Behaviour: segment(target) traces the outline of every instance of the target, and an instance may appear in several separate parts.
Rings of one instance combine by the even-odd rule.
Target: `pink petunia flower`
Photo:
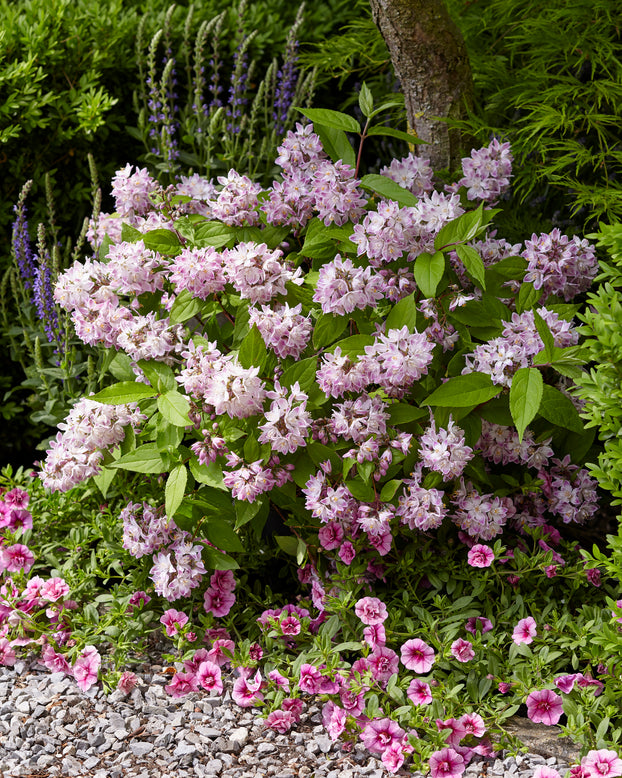
[[[86,646],[77,659],[73,666],[73,675],[79,687],[82,691],[86,691],[98,681],[98,671],[101,664],[101,657],[95,646]]]
[[[533,778],[561,778],[560,773],[555,769],[545,765],[540,765],[534,770]]]
[[[358,618],[366,625],[371,626],[383,623],[388,616],[386,605],[380,600],[374,597],[366,597],[357,601],[355,605],[355,612]]]
[[[433,649],[421,639],[416,638],[407,641],[402,646],[400,650],[402,662],[406,668],[420,674],[424,674],[429,672],[435,660],[435,654]]]
[[[206,660],[201,663],[196,673],[196,678],[198,685],[207,690],[218,694],[222,694],[224,689],[222,681],[222,676],[220,667],[216,664]]]
[[[430,756],[429,765],[431,778],[458,778],[463,774],[465,767],[465,761],[463,757],[452,748],[445,748],[435,752]]]
[[[184,613],[171,608],[171,609],[166,610],[160,619],[160,622],[166,627],[166,635],[169,637],[173,637],[179,633],[179,632],[189,620],[187,615]]]
[[[404,754],[400,743],[396,741],[386,748],[381,757],[382,762],[389,772],[395,773],[402,765],[404,761]]]
[[[432,702],[433,698],[429,684],[419,679],[413,679],[408,688],[406,693],[408,697],[414,705],[426,705]]]
[[[453,642],[450,649],[452,656],[460,662],[465,663],[472,660],[475,656],[473,646],[469,641],[459,638]]]
[[[494,560],[494,552],[490,547],[484,544],[476,544],[469,550],[467,560],[469,565],[476,568],[485,568],[490,566]]]
[[[472,617],[468,618],[465,624],[465,630],[471,634],[476,635],[479,627],[481,629],[481,633],[483,634],[493,629],[493,625],[491,621],[485,617],[477,616],[479,617]]]
[[[172,678],[170,683],[164,687],[167,693],[174,698],[179,698],[193,692],[198,691],[198,685],[196,675],[191,673],[176,672]]]
[[[513,631],[512,638],[515,644],[520,644],[522,643],[529,644],[533,642],[533,638],[537,635],[537,626],[535,621],[531,616],[523,619],[518,622]]]
[[[466,731],[466,735],[472,735],[476,737],[482,737],[486,730],[485,724],[483,719],[478,713],[467,713],[460,717],[459,721]]]
[[[0,570],[4,570],[8,572],[15,572],[22,571],[26,573],[30,570],[34,563],[34,555],[27,546],[20,544],[15,544],[10,546],[0,546]]]
[[[6,638],[2,637],[0,640],[0,665],[11,666],[15,665],[16,659],[16,654],[14,650],[9,642]]]
[[[389,718],[375,719],[367,723],[359,736],[368,750],[373,753],[381,754],[390,746],[395,742],[401,742],[405,735],[404,731],[396,722]]]
[[[322,712],[322,722],[331,740],[336,741],[345,729],[347,715],[345,710],[341,708],[332,701],[328,701],[323,707]]]
[[[526,701],[528,712],[528,717],[535,723],[542,723],[548,726],[556,725],[561,717],[563,711],[562,698],[551,690],[547,689],[532,691],[528,696]]]
[[[284,734],[288,732],[296,721],[295,717],[291,712],[283,710],[275,710],[269,714],[265,721],[265,726],[273,729],[281,734]]]
[[[70,589],[67,583],[62,578],[56,577],[48,580],[43,583],[39,591],[39,596],[43,599],[51,602],[55,602],[62,598],[66,597],[69,593]]]
[[[600,749],[591,751],[581,760],[581,766],[590,778],[614,778],[622,775],[622,759],[612,750]]]
[[[125,671],[121,676],[118,682],[117,687],[123,694],[128,694],[136,687],[138,680],[136,674],[130,671]]]

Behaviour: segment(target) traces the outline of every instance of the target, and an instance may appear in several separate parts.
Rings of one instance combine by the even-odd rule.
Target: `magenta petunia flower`
[[[47,580],[42,584],[38,595],[43,599],[48,601],[55,602],[68,595],[70,590],[68,585],[62,578],[57,577]]]
[[[561,717],[563,711],[562,698],[551,690],[547,689],[532,691],[528,696],[526,700],[528,712],[528,717],[535,723],[542,723],[548,726],[556,725]]]
[[[288,732],[296,721],[295,717],[291,712],[278,709],[269,714],[265,721],[265,726],[275,730],[281,734],[284,734]]]
[[[523,618],[518,622],[513,631],[512,638],[515,644],[520,644],[522,643],[529,644],[533,642],[533,638],[537,635],[537,629],[535,620],[531,617]]]
[[[421,639],[415,638],[408,641],[401,646],[401,660],[406,668],[420,674],[424,674],[429,672],[435,660],[435,654],[433,649]]]
[[[445,748],[435,752],[430,756],[429,765],[431,778],[458,778],[463,774],[465,767],[465,762],[463,757],[452,748]]]
[[[405,732],[396,722],[389,718],[380,718],[368,722],[361,733],[360,737],[367,749],[373,753],[381,754],[390,746],[396,742],[400,742],[404,738]]]
[[[95,646],[86,646],[83,650],[74,664],[73,669],[73,675],[79,687],[82,691],[86,691],[97,682],[98,676],[98,671],[101,664],[101,657]]]
[[[187,615],[184,613],[171,608],[171,609],[166,610],[160,619],[160,621],[165,627],[167,637],[173,637],[179,633],[179,632],[189,620]]]
[[[467,713],[460,717],[459,721],[466,731],[466,735],[472,735],[476,737],[482,737],[486,730],[485,724],[483,719],[478,713]]]
[[[561,778],[560,773],[553,768],[549,767],[545,765],[540,765],[534,770],[533,778]]]
[[[331,701],[329,701],[323,706],[322,713],[322,722],[331,740],[336,741],[345,729],[347,715],[346,711],[341,708]]]
[[[477,616],[479,617],[471,617],[467,619],[465,626],[466,631],[476,636],[478,627],[479,626],[482,634],[492,630],[493,629],[493,625],[491,621],[485,617]]]
[[[117,687],[123,694],[128,694],[136,687],[138,680],[136,674],[130,671],[125,671],[121,676],[118,682]]]
[[[34,563],[34,555],[27,546],[20,544],[15,544],[10,546],[0,546],[0,570],[3,569],[8,572],[15,572],[22,571],[26,573],[29,571]]]
[[[196,674],[196,678],[198,685],[207,690],[219,694],[223,694],[223,688],[221,668],[216,664],[207,660],[200,663]]]
[[[414,705],[426,705],[432,702],[433,698],[429,684],[419,679],[413,679],[410,684],[406,692],[407,696]]]
[[[190,673],[176,672],[172,678],[170,683],[164,687],[167,693],[174,698],[179,698],[193,692],[197,692],[198,688],[197,679],[194,673]]]
[[[622,759],[612,750],[600,749],[591,751],[581,760],[581,766],[590,778],[614,778],[622,775]]]
[[[476,544],[469,550],[467,559],[469,564],[473,567],[480,568],[485,568],[490,566],[494,560],[494,552],[490,547],[484,544]]]

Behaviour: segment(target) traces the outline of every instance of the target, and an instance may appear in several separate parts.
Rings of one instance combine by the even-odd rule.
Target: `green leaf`
[[[519,441],[522,441],[524,432],[529,423],[534,419],[538,411],[543,395],[543,380],[541,372],[536,368],[520,368],[513,376],[509,397],[510,411],[519,435]]]
[[[544,385],[543,390],[542,399],[538,411],[539,415],[555,425],[566,428],[578,433],[584,432],[584,426],[579,414],[571,400],[559,390],[549,385]]]
[[[365,117],[369,118],[373,110],[373,97],[371,91],[367,85],[364,82],[360,88],[358,101],[361,112]]]
[[[236,519],[235,528],[236,530],[248,523],[258,514],[262,507],[263,503],[261,499],[258,499],[251,503],[249,502],[236,500],[235,505]]]
[[[200,530],[203,535],[218,548],[224,551],[233,552],[243,552],[244,548],[243,544],[231,525],[223,519],[212,517],[208,517],[201,525]]]
[[[317,357],[314,356],[300,361],[285,370],[280,378],[280,382],[283,387],[287,387],[291,386],[296,382],[298,382],[301,390],[308,393],[315,383],[317,364]]]
[[[191,425],[192,423],[189,417],[190,404],[188,398],[174,389],[164,393],[159,396],[157,401],[158,409],[165,419],[170,423],[179,427],[185,427]]]
[[[509,321],[511,318],[511,312],[508,307],[495,297],[489,294],[484,294],[480,300],[472,300],[452,311],[448,311],[448,317],[471,327],[478,327],[483,323],[491,324],[494,322]]]
[[[384,484],[381,491],[380,496],[380,501],[384,503],[391,501],[395,495],[395,494],[402,483],[402,480],[391,480]]]
[[[117,352],[108,365],[108,372],[119,381],[127,381],[134,382],[135,376],[132,366],[132,362],[129,356],[123,352]]]
[[[442,227],[439,231],[434,242],[434,246],[436,250],[471,240],[477,235],[482,225],[488,221],[488,214],[484,219],[483,208],[483,203],[477,209],[463,214]]]
[[[121,239],[123,242],[134,243],[139,240],[143,239],[143,234],[139,230],[127,223],[123,221],[121,231]]]
[[[376,126],[369,129],[366,134],[368,136],[383,136],[390,137],[404,141],[410,145],[415,144],[426,143],[413,134],[408,133],[388,127],[380,126]]]
[[[116,473],[116,470],[106,467],[102,467],[100,472],[92,477],[94,482],[101,493],[103,498],[106,498],[108,489]]]
[[[115,462],[109,464],[108,467],[115,468],[119,468],[135,472],[146,473],[161,473],[169,469],[155,443],[143,445],[131,452],[123,456]]]
[[[364,353],[365,347],[374,344],[374,338],[369,335],[353,335],[339,341],[328,350],[334,353],[336,347],[340,348],[342,355],[351,357],[358,356]]]
[[[360,481],[350,480],[344,482],[344,484],[352,496],[356,499],[365,502],[375,502],[376,496],[373,487]]]
[[[503,387],[493,384],[490,376],[479,371],[451,378],[439,387],[422,403],[427,405],[445,407],[464,407],[475,406],[488,401],[500,393]]]
[[[414,275],[417,285],[426,299],[434,297],[437,288],[443,276],[445,269],[445,258],[442,252],[437,251],[432,255],[427,253],[423,253],[416,257],[414,268]]]
[[[143,399],[154,397],[157,392],[152,387],[140,382],[134,381],[123,381],[105,388],[98,393],[89,397],[90,400],[104,404],[116,405],[137,402]]]
[[[313,331],[313,345],[317,350],[329,344],[340,337],[349,324],[349,317],[345,316],[336,316],[332,314],[321,314],[316,321]]]
[[[414,292],[398,301],[391,309],[385,320],[386,327],[385,328],[387,332],[392,329],[400,329],[406,325],[411,333],[414,330],[416,322],[417,308],[414,297]]]
[[[533,285],[533,283],[523,283],[520,288],[516,301],[516,309],[519,314],[531,309],[537,304],[542,294],[542,290],[536,290]]]
[[[455,250],[459,258],[462,262],[470,278],[474,281],[484,290],[486,289],[485,282],[485,267],[482,259],[480,255],[473,247],[465,245],[458,245]]]
[[[195,243],[197,247],[208,247],[221,248],[231,241],[235,236],[235,232],[234,228],[217,221],[207,221],[202,223],[195,225]]]
[[[298,549],[298,539],[293,536],[274,536],[275,541],[281,550],[288,554],[292,556],[296,556]]]
[[[182,289],[177,295],[169,314],[169,319],[172,324],[183,323],[187,321],[197,314],[201,310],[203,303],[199,298],[193,297],[191,292],[187,289]]]
[[[390,423],[393,425],[406,424],[424,417],[429,417],[429,411],[412,405],[400,403],[396,403],[389,406],[389,413]]]
[[[381,195],[383,197],[395,201],[402,206],[413,206],[418,203],[418,199],[408,190],[386,176],[378,174],[366,174],[361,180],[361,187]]]
[[[139,360],[138,365],[153,388],[162,393],[175,389],[178,385],[172,368],[164,363],[154,360]]]
[[[188,470],[184,464],[179,464],[171,470],[167,479],[165,487],[165,511],[166,515],[169,519],[173,518],[177,510],[180,506],[183,500],[188,476]]]
[[[328,109],[297,108],[298,111],[315,124],[319,124],[323,126],[348,132],[361,133],[361,128],[358,122],[352,117],[347,114]]]
[[[544,359],[548,362],[552,361],[555,351],[554,337],[553,336],[548,325],[540,315],[536,309],[533,310],[535,324],[538,332],[543,342],[544,348]]]
[[[256,325],[253,325],[239,347],[238,359],[241,365],[247,369],[254,367],[262,368],[267,357],[267,349],[264,341]]]
[[[207,546],[202,549],[202,554],[207,563],[208,569],[221,570],[232,570],[239,569],[239,565],[235,559],[224,553],[212,547]]]
[[[144,234],[143,239],[145,247],[158,253],[169,256],[174,256],[180,252],[181,246],[179,239],[175,233],[166,229],[155,229]]]
[[[323,148],[334,163],[341,160],[352,167],[356,166],[356,155],[344,131],[326,126],[316,125],[314,128],[321,141]]]
[[[223,479],[222,469],[220,465],[216,463],[211,463],[208,465],[203,465],[199,464],[198,459],[193,455],[189,461],[190,472],[198,483],[204,484],[220,490],[229,491],[224,484]]]

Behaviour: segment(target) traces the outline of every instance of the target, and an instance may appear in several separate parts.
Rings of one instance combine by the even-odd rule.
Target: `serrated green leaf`
[[[392,329],[400,329],[406,325],[411,333],[415,327],[417,312],[417,308],[414,297],[414,292],[398,301],[390,310],[385,322],[385,328],[387,332]]]
[[[315,125],[314,129],[320,140],[325,151],[333,162],[342,161],[354,168],[356,163],[356,155],[344,131],[323,125]]]
[[[313,331],[313,345],[317,350],[328,345],[341,336],[349,324],[350,319],[346,316],[338,316],[331,314],[321,314],[316,321]]]
[[[116,405],[137,402],[143,399],[154,397],[157,392],[152,387],[140,382],[134,381],[123,381],[105,388],[96,394],[89,397],[90,400],[104,404]]]
[[[363,115],[368,118],[373,110],[373,97],[371,91],[367,85],[364,82],[360,88],[358,101],[360,109]]]
[[[200,524],[200,532],[219,549],[229,552],[244,552],[244,547],[239,537],[229,522],[213,516],[209,516]]]
[[[202,555],[206,562],[208,569],[219,570],[234,570],[239,569],[239,565],[236,560],[225,553],[211,547],[207,546],[202,549]]]
[[[174,256],[181,251],[181,245],[177,236],[174,232],[166,229],[155,229],[143,234],[143,239],[145,247],[158,253],[168,256]]]
[[[388,407],[390,422],[392,424],[406,424],[419,419],[429,416],[429,411],[412,405],[398,403],[394,403]]]
[[[544,357],[546,361],[552,361],[555,350],[554,338],[547,323],[546,323],[535,308],[533,311],[535,325],[544,345]]]
[[[298,111],[315,124],[318,124],[327,127],[348,132],[361,133],[361,128],[358,122],[352,117],[347,114],[329,109],[307,108],[303,109],[297,108]]]
[[[445,257],[442,252],[438,251],[433,254],[423,253],[416,257],[414,265],[414,276],[418,287],[425,298],[430,298],[434,296],[445,271]]]
[[[510,411],[519,435],[519,441],[522,441],[524,432],[529,423],[535,418],[541,402],[543,393],[543,380],[541,372],[536,368],[520,368],[513,376],[509,397]]]
[[[183,323],[187,321],[197,314],[201,310],[203,303],[199,298],[193,297],[192,293],[187,289],[182,289],[177,295],[169,314],[169,319],[172,324]]]
[[[222,469],[220,465],[216,463],[211,463],[208,465],[203,465],[199,464],[198,459],[193,455],[189,461],[190,472],[198,483],[204,484],[220,490],[229,491],[225,485],[224,486]]]
[[[458,245],[455,250],[459,258],[463,264],[469,276],[478,286],[484,290],[486,289],[485,280],[485,267],[482,259],[480,255],[473,247],[466,245]]]
[[[179,464],[172,469],[167,479],[165,487],[165,513],[168,518],[172,519],[177,511],[183,500],[188,476],[188,470],[184,464]]]
[[[402,480],[395,479],[388,482],[384,484],[380,493],[380,501],[384,503],[389,502],[392,500],[399,487],[402,485]]]
[[[300,361],[291,366],[284,371],[281,377],[280,382],[283,387],[287,387],[292,386],[297,381],[302,391],[308,393],[315,383],[317,366],[317,357],[314,356]]]
[[[231,241],[235,236],[234,228],[217,221],[207,221],[195,225],[195,242],[196,246],[201,248],[210,246],[216,248],[221,248]]]
[[[164,393],[159,396],[157,401],[158,409],[165,419],[170,423],[179,427],[185,427],[191,425],[192,423],[189,417],[190,404],[188,398],[174,389]]]
[[[528,283],[524,282],[519,289],[519,293],[516,299],[516,309],[519,314],[531,309],[537,304],[542,294],[542,290],[536,290],[533,285],[533,283]]]
[[[298,550],[298,539],[294,536],[277,536],[273,536],[279,548],[283,551],[289,555],[293,556],[297,556]]]
[[[125,469],[130,471],[144,473],[161,473],[167,470],[168,468],[156,444],[144,444],[133,451],[123,456],[115,462],[109,464],[108,467]]]
[[[92,475],[93,480],[105,500],[109,488],[116,474],[116,470],[112,468],[102,467],[99,473],[93,476]]]
[[[365,502],[375,502],[376,496],[373,487],[361,481],[350,480],[344,482],[344,484],[352,496],[356,499]]]
[[[174,389],[178,386],[172,368],[164,363],[154,360],[140,360],[137,365],[142,371],[152,387],[161,393],[169,391]]]
[[[408,190],[386,176],[378,174],[367,174],[361,180],[361,187],[376,193],[388,199],[395,201],[401,206],[412,207],[418,203],[418,199]]]
[[[262,368],[267,357],[267,349],[264,341],[256,325],[253,325],[242,342],[239,349],[238,355],[238,359],[241,365],[247,369],[254,367]]]
[[[452,246],[471,240],[477,235],[483,224],[487,223],[488,219],[488,215],[484,218],[483,209],[483,203],[477,209],[463,214],[442,227],[439,231],[434,242],[434,246],[437,251],[445,247]]]
[[[422,404],[443,407],[465,407],[476,406],[488,401],[500,393],[503,387],[493,384],[490,376],[479,371],[451,378],[435,390]]]
[[[552,423],[578,433],[584,432],[584,426],[577,410],[571,400],[559,390],[549,385],[544,385],[543,390],[542,399],[538,410],[538,414]]]

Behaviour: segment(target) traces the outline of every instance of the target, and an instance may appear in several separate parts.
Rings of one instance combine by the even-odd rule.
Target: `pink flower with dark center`
[[[465,762],[463,757],[452,748],[445,748],[435,752],[430,756],[429,765],[431,778],[458,778],[463,774],[465,767]]]
[[[581,760],[581,766],[590,778],[614,778],[622,775],[622,760],[617,753],[611,750],[600,749],[591,751]]]
[[[196,678],[198,685],[207,690],[219,694],[223,694],[223,687],[221,671],[218,665],[207,660],[200,663],[196,674]]]
[[[380,599],[373,597],[366,597],[357,601],[355,605],[355,612],[359,619],[365,624],[371,626],[382,623],[387,619],[388,615],[386,606]]]
[[[484,721],[480,715],[476,713],[467,713],[460,717],[459,721],[466,731],[466,735],[472,735],[476,737],[482,737],[486,730]]]
[[[291,615],[283,619],[280,623],[281,631],[283,635],[290,636],[295,636],[301,633],[301,625],[299,620],[295,616]]]
[[[426,705],[432,702],[433,698],[429,684],[419,679],[413,679],[408,688],[406,693],[408,697],[414,705]]]
[[[468,551],[468,562],[472,567],[479,568],[485,568],[490,566],[494,560],[494,552],[490,547],[484,544],[476,544]]]
[[[383,686],[387,683],[391,676],[398,672],[399,666],[399,659],[396,653],[385,646],[378,648],[367,657],[372,671],[372,675],[374,679]]]
[[[341,545],[338,554],[342,562],[347,565],[350,565],[356,555],[355,549],[351,542],[347,541]]]
[[[380,719],[375,719],[366,724],[360,736],[361,739],[368,750],[373,753],[381,754],[390,746],[396,742],[400,743],[405,736],[405,732],[396,722],[389,718],[382,718]]]
[[[537,635],[537,626],[535,621],[531,616],[523,619],[518,622],[513,631],[512,638],[515,644],[520,644],[522,643],[529,644],[533,642],[533,638]]]
[[[475,657],[473,646],[469,641],[459,638],[453,642],[450,649],[452,656],[460,662],[465,663],[471,660]]]
[[[129,600],[129,604],[133,606],[138,605],[141,607],[147,604],[151,599],[151,597],[143,591],[136,591],[131,595]]]
[[[429,672],[435,660],[435,654],[433,649],[421,639],[416,638],[409,640],[401,646],[401,660],[406,668],[420,674],[424,674]]]
[[[66,658],[61,654],[55,651],[51,645],[47,644],[42,651],[40,662],[46,667],[53,672],[63,672],[67,674],[71,674],[71,667]]]
[[[204,608],[207,613],[212,613],[217,618],[227,616],[236,600],[236,596],[231,592],[223,592],[209,587],[204,594]]]
[[[574,686],[578,679],[581,674],[577,673],[557,677],[554,681],[556,687],[565,694],[569,694],[573,690]]]
[[[458,747],[461,740],[466,736],[467,731],[461,720],[456,719],[452,717],[446,720],[436,719],[436,724],[439,731],[448,730],[451,732],[445,742],[451,746]]]
[[[301,699],[297,698],[285,698],[282,703],[282,708],[292,713],[295,717],[296,721],[298,721],[303,711],[304,705]]]
[[[239,707],[251,707],[256,705],[263,701],[264,696],[259,690],[260,686],[258,687],[256,683],[243,677],[239,677],[234,681],[232,692],[232,697],[234,701]]]
[[[208,659],[221,667],[230,662],[235,646],[234,642],[230,639],[219,638],[213,641],[212,647],[207,654],[207,659]]]
[[[95,646],[86,646],[83,650],[74,664],[73,669],[73,675],[79,687],[82,691],[86,691],[98,681],[98,671],[101,664],[101,657]]]
[[[528,712],[528,717],[535,723],[542,723],[548,726],[556,725],[562,716],[563,711],[562,698],[551,690],[547,689],[532,691],[528,696],[526,701]]]
[[[386,635],[384,626],[381,624],[365,627],[363,631],[364,641],[372,648],[372,652],[386,645]]]
[[[300,667],[300,675],[298,685],[299,689],[310,694],[317,694],[322,677],[318,668],[311,664],[305,663]]]

